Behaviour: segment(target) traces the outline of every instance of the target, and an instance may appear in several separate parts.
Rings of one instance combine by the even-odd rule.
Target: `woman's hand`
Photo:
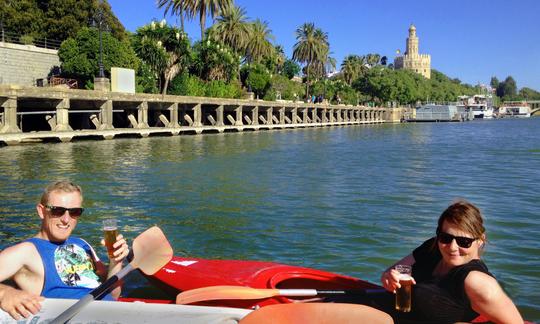
[[[396,270],[392,268],[384,272],[381,276],[381,281],[382,285],[386,290],[390,292],[395,293],[396,289],[401,287],[400,283],[399,282],[400,273]],[[412,278],[413,284],[416,284],[414,278]]]

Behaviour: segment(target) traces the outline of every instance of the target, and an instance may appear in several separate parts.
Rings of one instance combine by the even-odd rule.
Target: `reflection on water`
[[[213,258],[273,260],[348,274],[377,282],[380,271],[434,234],[436,218],[453,199],[463,197],[479,205],[485,214],[489,241],[485,257],[490,269],[500,280],[528,319],[540,321],[540,298],[533,288],[539,284],[540,266],[536,256],[540,244],[536,237],[540,230],[537,185],[540,181],[540,119],[533,118],[526,120],[497,120],[486,122],[388,125],[255,132],[78,142],[30,146],[5,147],[0,150],[0,248],[34,234],[39,229],[34,205],[46,184],[58,178],[69,178],[81,184],[85,193],[85,212],[75,231],[98,247],[101,236],[99,224],[101,218],[114,215],[121,219],[121,230],[130,240],[146,228],[156,224],[163,228],[177,254]]]

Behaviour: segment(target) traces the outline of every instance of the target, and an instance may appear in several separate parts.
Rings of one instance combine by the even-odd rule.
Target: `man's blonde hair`
[[[44,205],[48,204],[49,197],[52,192],[58,191],[66,193],[78,192],[81,196],[81,201],[83,196],[82,190],[79,186],[75,184],[70,181],[65,180],[61,180],[50,184],[46,187],[40,199],[40,203]]]

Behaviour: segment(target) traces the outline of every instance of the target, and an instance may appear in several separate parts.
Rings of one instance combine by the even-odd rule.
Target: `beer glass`
[[[113,245],[116,241],[116,238],[118,234],[117,221],[117,220],[113,218],[111,218],[103,220],[103,225],[104,237],[105,243],[110,260],[114,257],[113,254],[115,249],[114,249]]]
[[[396,265],[395,269],[400,273],[399,277],[399,281],[401,288],[396,289],[396,293],[395,306],[396,310],[403,312],[411,312],[411,303],[412,295],[411,297],[412,289],[412,270],[411,266],[407,265]]]

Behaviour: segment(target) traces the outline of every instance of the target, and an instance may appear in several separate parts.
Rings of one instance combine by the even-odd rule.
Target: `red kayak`
[[[150,278],[158,286],[175,295],[179,292],[203,287],[228,285],[233,286],[243,286],[255,288],[290,289],[297,289],[308,288],[322,290],[354,290],[381,289],[381,287],[371,283],[351,277],[314,269],[287,265],[272,262],[225,260],[212,260],[193,258],[174,257],[169,263]],[[216,305],[247,308],[293,302],[293,299],[279,296],[261,300],[239,300],[214,302],[212,301],[197,303],[199,305]],[[294,300],[306,298],[295,298]]]
[[[171,261],[159,271],[149,278],[152,282],[174,296],[183,291],[212,286],[242,286],[254,288],[273,289],[303,289],[307,288],[319,290],[384,290],[381,286],[352,277],[314,269],[269,262],[230,260],[213,260],[194,258],[174,257]],[[279,296],[264,299],[244,300],[223,300],[199,302],[195,305],[220,306],[247,308],[255,308],[275,304],[291,303],[303,299],[308,299],[314,297],[288,297]],[[486,317],[480,316],[473,323],[487,322]]]

